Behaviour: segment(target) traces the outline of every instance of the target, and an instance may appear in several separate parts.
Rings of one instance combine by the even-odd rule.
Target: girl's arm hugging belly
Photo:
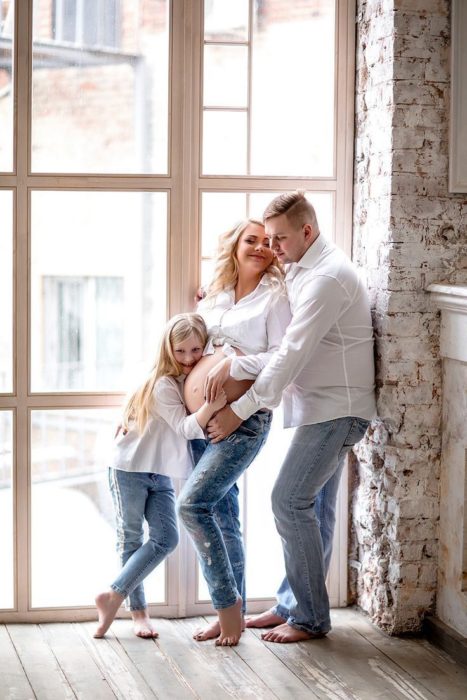
[[[203,356],[187,377],[184,384],[184,399],[189,412],[193,413],[199,409],[204,403],[204,386],[207,375],[213,367],[226,357],[221,347],[215,349],[214,354]],[[246,392],[254,382],[253,380],[236,380],[229,377],[223,388],[226,393],[228,404],[236,400]],[[238,356],[242,354],[239,350],[234,349]]]

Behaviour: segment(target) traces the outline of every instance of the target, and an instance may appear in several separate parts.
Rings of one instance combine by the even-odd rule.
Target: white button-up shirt
[[[232,410],[244,420],[262,407],[274,408],[283,399],[285,428],[322,422],[341,417],[352,416],[371,419],[375,416],[373,338],[370,310],[367,294],[354,266],[342,251],[320,235],[297,263],[293,263],[288,267],[286,282],[292,314],[292,318],[280,347],[273,355],[248,392],[230,405]],[[232,363],[231,376],[242,379],[242,357]]]
[[[124,435],[121,431],[115,440],[114,451],[110,466],[125,471],[155,473],[178,478],[185,478],[192,472],[193,464],[187,441],[193,439],[204,439],[205,435],[194,414],[188,416],[183,398],[184,374],[177,377],[161,377],[156,383],[153,394],[154,404],[150,417],[143,433],[139,433],[135,425]]]
[[[222,291],[213,298],[201,300],[197,307],[197,312],[204,318],[210,339],[203,354],[212,354],[215,346],[222,346],[224,354],[234,356],[233,347],[237,348],[244,354],[242,379],[254,379],[268,361],[274,351],[278,350],[291,317],[290,308],[285,288],[277,284],[269,274],[265,274],[255,289],[236,303],[234,289]]]

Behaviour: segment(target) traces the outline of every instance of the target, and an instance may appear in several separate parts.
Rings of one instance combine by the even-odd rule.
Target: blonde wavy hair
[[[135,391],[128,401],[123,412],[122,426],[124,430],[128,430],[131,424],[136,424],[139,433],[143,432],[148,422],[153,404],[153,392],[158,379],[164,376],[179,376],[183,371],[181,366],[177,361],[174,355],[173,348],[176,344],[183,342],[193,333],[203,348],[206,344],[208,336],[207,330],[204,320],[199,314],[191,313],[182,313],[171,318],[166,325],[161,338],[157,357],[149,376],[143,385]]]
[[[239,241],[241,236],[250,224],[258,225],[264,228],[264,223],[251,217],[236,224],[236,226],[219,237],[219,244],[213,278],[206,291],[206,299],[213,298],[221,291],[234,288],[237,284],[239,273],[239,267],[236,255]],[[284,274],[281,264],[275,256],[264,274],[269,273],[278,287],[284,286],[283,278]]]

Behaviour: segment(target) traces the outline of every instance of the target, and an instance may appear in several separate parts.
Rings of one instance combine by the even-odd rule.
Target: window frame
[[[0,409],[13,409],[14,454],[13,458],[15,583],[14,610],[0,610],[0,622],[28,622],[86,620],[95,619],[95,606],[32,609],[30,601],[31,569],[30,542],[30,412],[36,409],[117,407],[124,398],[123,392],[32,393],[30,389],[30,333],[31,313],[29,281],[31,221],[31,191],[52,189],[87,190],[163,191],[168,193],[167,277],[168,281],[167,317],[191,307],[194,291],[199,284],[201,261],[201,199],[203,191],[252,192],[284,191],[299,187],[311,192],[332,192],[334,199],[335,242],[351,255],[355,24],[355,0],[336,0],[335,167],[334,177],[306,178],[241,176],[225,177],[201,175],[201,160],[203,16],[202,0],[173,0],[170,7],[169,80],[169,166],[167,175],[32,173],[29,146],[31,142],[31,106],[33,1],[15,2],[14,85],[15,96],[13,172],[0,174],[0,187],[13,190],[14,254],[14,280],[13,393],[0,395]],[[182,537],[179,547],[169,558],[167,569],[167,605],[150,605],[150,614],[172,617],[212,612],[211,606],[196,601],[195,555],[186,537]],[[334,563],[337,588],[330,591],[332,605],[346,604],[347,572],[347,510],[346,477],[344,473],[338,508],[341,516],[336,535],[339,554]],[[264,599],[250,603],[250,611],[264,609]]]

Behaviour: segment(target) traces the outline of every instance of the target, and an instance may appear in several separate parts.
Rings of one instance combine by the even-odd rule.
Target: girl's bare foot
[[[159,635],[155,629],[149,616],[147,609],[139,610],[132,611],[133,626],[134,632],[136,636],[148,639],[157,638]]]
[[[242,602],[241,598],[238,598],[235,604],[227,608],[221,609],[218,610],[220,629],[220,634],[215,643],[216,645],[227,646],[233,646],[237,645],[241,635],[242,629],[242,614],[241,610],[242,606]]]
[[[202,628],[197,629],[193,635],[193,638],[198,641],[205,641],[210,639],[214,639],[219,637],[221,631],[219,619],[215,621],[209,625],[205,628],[201,629]],[[245,628],[245,621],[242,615],[242,626],[241,631],[243,632]]]
[[[98,613],[98,626],[94,634],[94,638],[102,638],[112,623],[118,610],[124,599],[125,598],[112,589],[108,591],[97,595],[95,601]]]
[[[262,628],[271,627],[275,627],[285,622],[284,618],[281,617],[275,613],[274,608],[271,608],[263,613],[258,615],[254,617],[247,617],[245,621],[247,627]]]

